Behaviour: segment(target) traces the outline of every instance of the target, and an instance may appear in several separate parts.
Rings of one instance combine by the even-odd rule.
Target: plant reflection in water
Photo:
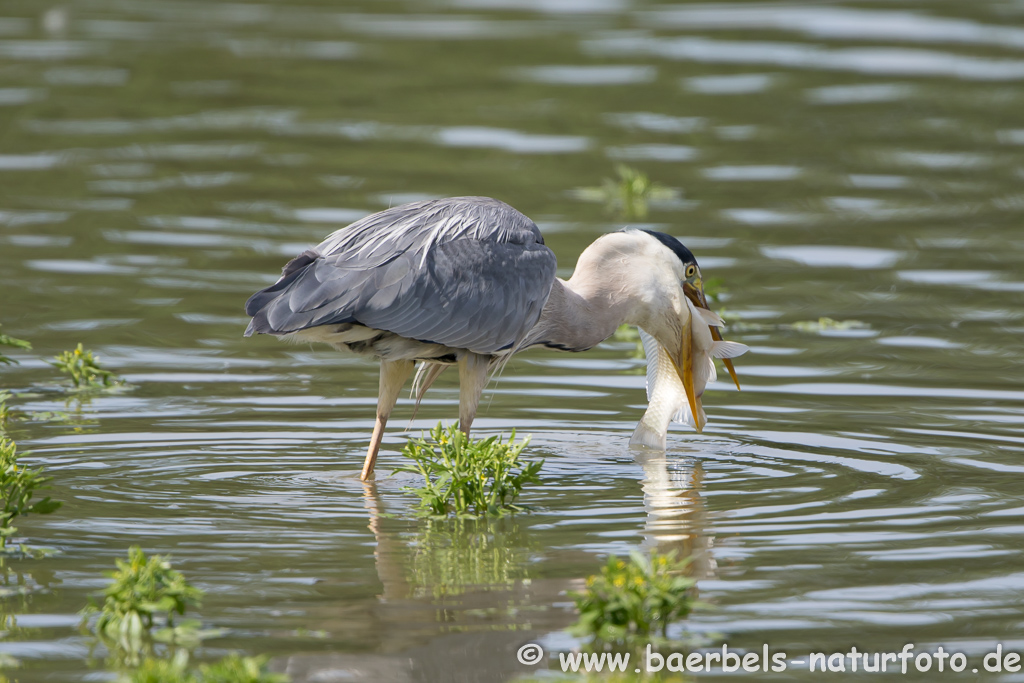
[[[531,530],[532,517],[528,514],[499,519],[461,520],[423,520],[387,510],[376,482],[362,483],[368,526],[373,535],[375,568],[382,587],[376,602],[355,614],[338,615],[354,630],[388,633],[387,645],[376,654],[312,653],[289,656],[285,669],[295,679],[363,681],[388,680],[397,683],[408,681],[505,680],[521,645],[542,640],[550,655],[559,648],[572,649],[576,644],[564,631],[575,619],[567,593],[582,588],[585,577],[531,576],[531,566],[539,555],[560,552],[543,546],[541,529]],[[632,452],[643,472],[642,486],[647,519],[636,540],[641,552],[674,550],[679,559],[692,558],[686,570],[696,581],[716,575],[712,539],[706,535],[706,511],[701,491],[704,470],[680,454]],[[593,568],[596,573],[603,558],[594,557]],[[538,668],[522,666],[524,675]],[[443,624],[442,634],[437,635],[437,624]]]

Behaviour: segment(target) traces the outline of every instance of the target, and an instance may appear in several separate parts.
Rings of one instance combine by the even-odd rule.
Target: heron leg
[[[379,391],[375,425],[361,474],[360,479],[365,481],[372,475],[376,459],[382,440],[385,426],[402,388],[412,371],[415,363],[410,360],[403,360],[393,361],[381,360]]]
[[[487,383],[490,360],[489,356],[468,352],[459,361],[460,393],[460,429],[468,436],[476,413],[483,390]]]

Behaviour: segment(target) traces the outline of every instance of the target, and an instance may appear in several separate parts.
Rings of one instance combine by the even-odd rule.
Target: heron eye
[[[687,267],[686,271],[686,275],[687,279],[691,278],[695,275],[696,271],[696,267],[693,265],[691,265]]]

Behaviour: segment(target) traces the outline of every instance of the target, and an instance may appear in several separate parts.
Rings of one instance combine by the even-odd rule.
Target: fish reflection
[[[700,462],[674,456],[668,457],[662,451],[634,450],[634,456],[643,469],[645,477],[641,483],[644,493],[644,506],[647,513],[642,549],[648,552],[656,550],[661,553],[675,551],[678,560],[690,558],[688,570],[693,579],[714,578],[718,568],[712,553],[714,539],[707,534],[707,513],[702,492],[704,472]]]

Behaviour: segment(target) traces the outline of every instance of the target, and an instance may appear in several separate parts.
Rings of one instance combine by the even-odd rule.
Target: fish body
[[[684,329],[689,326],[691,337],[691,355],[683,361],[691,364],[695,397],[696,413],[692,410],[683,385],[668,351],[642,328],[640,333],[647,361],[647,391],[649,406],[630,439],[630,445],[659,450],[666,449],[668,425],[672,422],[686,424],[701,432],[706,422],[706,415],[701,404],[701,398],[708,382],[718,379],[713,358],[727,359],[741,355],[750,349],[745,345],[735,342],[714,340],[712,328],[724,328],[724,323],[716,313],[696,305],[687,298],[688,319],[684,321]]]

